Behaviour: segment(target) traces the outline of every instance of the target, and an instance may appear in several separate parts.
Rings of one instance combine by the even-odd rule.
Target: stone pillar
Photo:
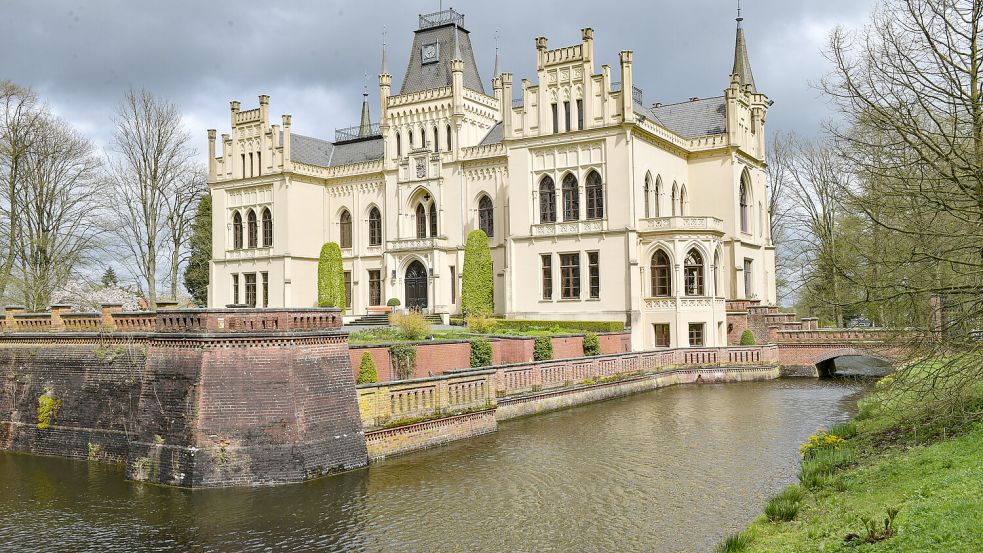
[[[5,324],[8,331],[13,331],[17,330],[16,322],[14,316],[25,312],[26,308],[24,306],[16,305],[9,305],[4,307]]]
[[[51,331],[64,331],[65,327],[62,315],[71,311],[73,306],[66,304],[55,304],[50,307],[51,319]]]
[[[117,329],[112,314],[122,312],[123,308],[122,304],[104,303],[101,306],[101,311],[102,325],[106,330],[113,331]]]
[[[633,72],[632,67],[633,55],[633,51],[622,51],[619,55],[621,69],[622,89],[622,113],[624,122],[634,122],[633,97]]]
[[[217,171],[216,150],[215,143],[217,134],[215,129],[208,129],[207,133],[208,139],[208,182],[213,184],[217,179]]]

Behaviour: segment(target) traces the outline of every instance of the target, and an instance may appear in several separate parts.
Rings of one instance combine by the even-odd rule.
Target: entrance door
[[[428,277],[427,272],[423,264],[418,261],[414,261],[408,266],[405,276],[405,295],[407,308],[412,309],[426,309],[428,306]]]

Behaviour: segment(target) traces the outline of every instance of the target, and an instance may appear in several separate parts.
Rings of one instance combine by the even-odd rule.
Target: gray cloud
[[[390,66],[398,90],[419,13],[437,10],[437,2],[358,1],[231,2],[176,0],[149,3],[123,0],[16,2],[4,1],[0,23],[0,77],[36,88],[59,113],[104,146],[108,145],[113,107],[127,87],[146,88],[179,104],[199,149],[204,151],[206,127],[228,132],[228,100],[241,99],[246,109],[257,103],[256,95],[270,93],[273,114],[292,113],[297,132],[331,138],[334,128],[357,124],[364,76],[367,72],[373,116],[377,110],[377,84],[383,27],[388,30]],[[635,51],[635,81],[645,92],[645,102],[668,102],[717,95],[726,87],[734,53],[734,1],[712,0],[627,2],[571,0],[521,2],[509,0],[496,2],[458,1],[453,6],[465,14],[483,79],[488,83],[494,59],[494,34],[499,31],[502,69],[535,80],[534,36],[548,36],[551,47],[580,43],[580,27],[595,28],[597,63],[617,66],[617,51],[627,49]],[[829,70],[820,52],[833,25],[861,26],[874,0],[829,0],[823,1],[744,0],[744,24],[756,82],[776,103],[768,118],[771,129],[815,133],[821,120],[830,116],[826,103],[810,85]]]

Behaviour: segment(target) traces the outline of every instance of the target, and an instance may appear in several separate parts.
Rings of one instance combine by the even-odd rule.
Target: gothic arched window
[[[679,215],[683,216],[687,215],[688,196],[685,184],[680,188],[679,211]]]
[[[258,226],[256,214],[254,210],[249,210],[247,217],[247,226],[248,248],[256,248],[258,240]]]
[[[430,237],[436,237],[438,228],[437,221],[437,211],[436,207],[435,202],[430,204],[429,215]]]
[[[426,210],[422,203],[418,203],[416,210],[416,234],[417,238],[426,238],[427,232]]]
[[[262,216],[262,225],[263,247],[271,247],[273,243],[273,229],[272,214],[270,208],[264,208]]]
[[[579,191],[577,178],[572,174],[568,174],[564,177],[562,185],[563,205],[563,217],[564,221],[579,220]]]
[[[675,216],[680,215],[678,207],[679,193],[678,185],[674,181],[672,189],[671,202],[671,207],[672,215]]]
[[[343,210],[339,218],[340,238],[340,248],[352,248],[352,221],[351,216],[348,210]]]
[[[447,151],[451,151],[452,149],[452,143],[451,126],[447,124],[446,131],[446,145]]]
[[[377,207],[373,207],[369,213],[368,227],[369,233],[369,246],[380,246],[382,242],[382,229],[381,214]]]
[[[654,205],[653,216],[657,217],[661,216],[661,210],[663,190],[661,175],[657,175],[656,179],[654,193]]]
[[[650,217],[650,205],[651,183],[651,177],[647,174],[645,177],[643,191],[644,213],[644,217],[646,218]]]
[[[241,214],[237,210],[233,217],[233,249],[241,249],[243,246],[243,227]]]
[[[585,185],[587,219],[598,219],[603,218],[604,214],[603,185],[601,177],[598,172],[593,170],[588,173]]]
[[[540,219],[540,223],[556,223],[556,204],[555,185],[553,179],[548,176],[544,176],[539,185]]]
[[[666,297],[671,296],[672,292],[671,278],[672,270],[668,255],[661,249],[656,251],[652,257],[650,266],[651,278],[651,294],[655,297]]]
[[[749,189],[747,179],[747,174],[745,173],[741,178],[741,182],[739,192],[740,216],[740,228],[742,232],[749,233],[750,215],[749,211],[750,207]]]
[[[701,254],[695,249],[691,249],[686,256],[684,262],[684,287],[685,295],[690,296],[703,296],[705,288],[704,283],[704,261]]]
[[[398,132],[395,134],[396,154],[397,157],[401,157],[401,152],[402,148],[401,147],[401,138],[399,133]]]
[[[489,237],[494,236],[493,205],[492,201],[487,195],[483,195],[478,203],[478,215],[479,229],[485,232]]]

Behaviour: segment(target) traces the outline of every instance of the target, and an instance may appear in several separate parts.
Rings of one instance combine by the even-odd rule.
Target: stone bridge
[[[816,318],[797,319],[795,313],[781,312],[778,307],[760,305],[757,300],[733,300],[727,302],[728,330],[728,342],[732,345],[739,344],[742,334],[749,329],[754,335],[757,343],[777,344],[779,361],[784,375],[795,376],[830,376],[835,369],[833,361],[838,357],[851,356],[869,357],[895,365],[906,356],[904,331],[877,329],[820,329]]]

